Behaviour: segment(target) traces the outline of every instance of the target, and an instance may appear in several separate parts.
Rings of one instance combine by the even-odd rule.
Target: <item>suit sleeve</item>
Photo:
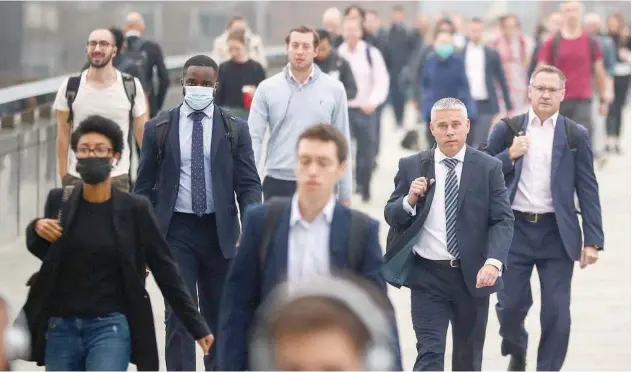
[[[29,223],[29,224],[26,228],[26,242],[27,248],[33,255],[41,260],[43,260],[47,253],[51,243],[38,235],[35,231],[35,225],[40,218],[36,218]],[[49,192],[46,200],[44,210],[44,218],[55,218],[55,210],[59,208],[61,203],[62,193],[63,193],[62,189],[54,189]],[[59,200],[59,207],[53,207],[54,199]]]
[[[382,290],[386,292],[386,283],[380,274],[380,270],[384,262],[382,250],[379,239],[379,223],[372,219],[369,223],[367,246],[364,257],[362,267],[363,276],[372,281]]]
[[[408,225],[413,217],[412,215],[405,210],[403,206],[403,199],[407,197],[410,186],[410,184],[404,168],[404,159],[400,159],[397,172],[394,179],[395,188],[386,204],[384,211],[384,217],[389,226],[394,228]]]
[[[496,77],[496,79],[501,88],[507,110],[509,111],[513,110],[515,104],[521,104],[517,102],[516,103],[512,102],[508,84],[506,76],[504,70],[500,61],[500,57],[498,53],[495,49],[491,49],[494,56],[494,70]]]
[[[156,159],[157,155],[156,142],[156,126],[152,121],[148,121],[145,125],[145,127],[138,168],[136,181],[134,187],[134,193],[145,196],[153,202],[151,203],[155,203],[154,196],[152,192],[155,184],[158,171],[158,165]]]
[[[248,335],[257,309],[260,303],[260,269],[258,265],[258,247],[261,233],[257,219],[263,219],[262,207],[250,207],[245,214],[242,238],[239,248],[226,277],[219,312],[219,330],[217,340],[217,370],[234,371],[243,371],[247,369],[248,353]]]
[[[198,311],[191,295],[188,291],[165,239],[159,230],[157,221],[148,200],[138,197],[137,215],[142,231],[139,235],[146,253],[147,263],[163,296],[185,326],[188,332],[197,340],[211,334],[207,324]]]
[[[496,259],[505,265],[507,256],[513,239],[514,217],[509,199],[508,191],[506,187],[502,170],[502,166],[499,161],[494,161],[494,165],[489,176],[490,199],[489,206],[489,220],[488,243],[487,259]]]
[[[255,163],[254,158],[254,153],[252,147],[252,143],[247,123],[238,118],[239,132],[239,140],[237,153],[233,163],[233,185],[240,208],[242,217],[247,207],[253,204],[260,204],[262,201],[262,187]]]
[[[498,159],[502,162],[502,168],[503,174],[507,175],[514,171],[514,163],[509,156],[508,150],[505,146],[505,140],[508,129],[507,125],[502,121],[494,125],[484,149],[482,151]]]
[[[575,188],[581,210],[584,240],[584,245],[595,245],[601,248],[604,246],[604,237],[602,221],[602,215],[599,194],[598,183],[594,171],[593,154],[586,130],[578,127],[577,134],[577,147],[575,155]]]

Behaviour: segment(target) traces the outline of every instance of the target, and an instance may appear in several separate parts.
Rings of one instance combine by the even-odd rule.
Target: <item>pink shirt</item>
[[[339,54],[348,61],[355,79],[357,90],[356,97],[348,102],[348,107],[353,108],[359,108],[366,104],[371,104],[374,108],[385,102],[387,98],[389,89],[389,77],[384,60],[379,50],[360,40],[357,44],[355,49],[351,50],[347,42],[343,42],[338,49]],[[369,46],[372,63],[372,67],[368,62],[366,50]]]

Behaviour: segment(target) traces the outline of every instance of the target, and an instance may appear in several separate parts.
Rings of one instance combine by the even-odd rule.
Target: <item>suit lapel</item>
[[[173,157],[179,176],[179,170],[181,166],[181,160],[180,143],[179,134],[180,106],[177,108],[169,111],[170,118],[169,116],[170,123],[169,128],[170,133],[168,133],[170,148],[171,146],[171,153]]]
[[[565,149],[567,146],[567,142],[568,142],[565,130],[565,119],[562,115],[558,115],[554,131],[553,147],[552,151],[551,168],[551,180],[555,181],[555,176]]]
[[[212,127],[211,150],[211,162],[214,159],[220,143],[221,138],[225,135],[225,131],[223,126],[222,115],[220,110],[215,104],[214,108],[212,122],[213,127]]]
[[[457,215],[459,212],[468,188],[473,178],[476,176],[475,171],[474,163],[477,153],[471,147],[466,145],[466,150],[464,159],[464,163],[462,167],[461,177],[458,192]]]
[[[347,252],[346,248],[348,244],[348,239],[352,239],[353,237],[348,236],[350,212],[346,210],[337,202],[333,214],[332,221],[330,225],[329,252],[330,251],[330,268],[339,267],[344,267],[347,262],[346,252]]]

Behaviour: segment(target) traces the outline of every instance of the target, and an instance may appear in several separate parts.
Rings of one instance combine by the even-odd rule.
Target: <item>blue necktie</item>
[[[203,126],[202,121],[206,114],[201,111],[195,111],[189,115],[193,121],[191,153],[191,184],[192,210],[196,215],[201,216],[206,212],[207,208],[205,176],[204,161],[204,155]]]
[[[454,169],[458,163],[458,159],[447,158],[443,160],[448,169],[445,184],[445,204],[446,226],[446,233],[447,249],[449,253],[457,259],[459,258],[459,250],[456,233],[457,210],[458,194],[458,180]]]

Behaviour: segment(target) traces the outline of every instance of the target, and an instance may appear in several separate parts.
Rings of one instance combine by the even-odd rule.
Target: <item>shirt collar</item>
[[[555,128],[559,114],[559,111],[553,114],[549,119],[545,120],[546,121],[542,124],[546,124],[549,123],[554,128]],[[529,110],[528,117],[528,123],[529,125],[533,125],[536,118],[538,123],[540,120],[536,115],[532,108]]]
[[[195,111],[190,106],[185,103],[187,102],[183,102],[180,109],[181,114],[185,116],[183,117],[188,117],[189,115]],[[202,110],[208,118],[212,118],[213,116],[214,108],[214,104],[211,104],[203,110]]]
[[[305,85],[313,79],[315,70],[315,66],[313,62],[312,64],[310,72],[310,73],[308,77],[305,82],[302,83],[298,81],[291,71],[290,65],[288,62],[287,68],[288,74],[291,80],[295,81],[299,86],[303,86]]]
[[[290,226],[292,226],[303,219],[300,212],[298,201],[298,194],[295,193],[292,199],[291,205],[291,209]],[[326,219],[328,224],[331,224],[333,217],[333,212],[335,207],[336,201],[334,196],[332,195],[327,203],[324,207],[319,214],[317,218],[324,215]]]
[[[435,148],[434,153],[435,163],[439,163],[443,161],[444,159],[449,158],[449,157],[442,153],[438,146],[436,147]],[[457,160],[462,163],[464,162],[464,159],[467,145],[464,145],[458,153],[454,156],[452,158]]]

